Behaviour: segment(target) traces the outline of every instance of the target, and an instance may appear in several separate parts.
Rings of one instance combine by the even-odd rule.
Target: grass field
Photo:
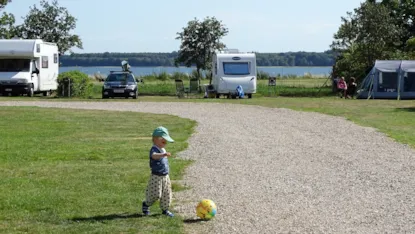
[[[313,87],[313,88],[317,87],[321,87],[326,84],[327,85],[331,85],[330,81],[327,81],[327,78],[281,78],[276,80],[277,87],[278,86],[299,87]],[[148,80],[150,81],[145,80],[144,85],[147,84],[167,84],[175,86],[174,85],[174,80],[169,79],[164,81],[156,80]],[[268,85],[268,80],[262,79],[257,81],[257,85]],[[202,81],[201,79],[201,84],[209,84],[209,80],[207,79],[203,79]],[[189,85],[189,81],[188,80],[184,80],[184,85]]]
[[[256,96],[268,96],[272,95],[287,96],[292,96],[301,97],[308,96],[312,97],[331,96],[331,91],[330,82],[324,78],[290,78],[288,79],[278,79],[276,82],[276,87],[268,87],[268,80],[258,80],[257,85],[257,92]],[[176,93],[176,88],[174,80],[169,79],[164,81],[154,80],[146,81],[143,83],[139,83],[139,91],[141,95],[162,96],[174,96]],[[93,97],[97,98],[101,96],[101,90],[103,83],[101,82],[94,82],[94,93]],[[201,80],[201,84],[209,84],[209,80]],[[189,81],[184,80],[184,86],[190,86]],[[203,94],[199,95],[203,97]]]
[[[174,154],[188,147],[186,141],[192,132],[196,122],[172,116],[136,113],[93,111],[80,111],[56,109],[45,109],[29,107],[0,107],[0,184],[1,188],[0,199],[0,233],[87,233],[123,233],[127,232],[160,233],[182,233],[183,221],[178,217],[171,219],[160,215],[158,204],[152,206],[153,217],[140,217],[141,202],[145,197],[144,192],[149,175],[148,154],[151,144],[151,132],[156,126],[163,125],[169,129],[176,142],[166,147]],[[184,168],[191,162],[174,158],[170,160],[172,172],[171,176],[172,180],[180,179]],[[183,189],[177,183],[173,183],[174,192]]]

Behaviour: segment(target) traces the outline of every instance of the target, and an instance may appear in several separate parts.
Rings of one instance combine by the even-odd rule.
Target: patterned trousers
[[[160,176],[152,174],[149,180],[146,191],[146,205],[150,206],[155,202],[160,199],[160,208],[163,210],[167,210],[170,206],[172,198],[171,182],[170,181],[169,175],[164,176]]]

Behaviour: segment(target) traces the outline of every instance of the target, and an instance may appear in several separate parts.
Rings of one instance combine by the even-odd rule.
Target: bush
[[[77,70],[73,70],[73,71],[64,72],[59,74],[58,79],[58,96],[69,96],[69,91],[71,97],[88,98],[92,97],[92,91],[93,85],[92,81],[88,76],[88,75],[82,72]],[[68,83],[67,79],[69,79],[70,83],[70,89],[68,91]]]
[[[164,82],[158,81],[156,82],[147,82],[144,84],[139,86],[139,93],[140,95],[144,95],[153,96],[153,95],[160,96],[173,96],[176,94],[176,90],[175,83],[171,81]]]
[[[169,80],[170,76],[170,74],[164,71],[160,72],[160,73],[156,75],[156,79],[160,81],[165,81]]]
[[[258,84],[257,87],[257,94],[259,94],[262,96],[270,96],[277,95],[275,96],[296,97],[318,97],[333,96],[332,92],[330,87],[297,87],[281,86],[277,86],[276,89],[276,94],[273,94],[274,88],[275,87],[268,87],[268,85],[262,84]]]
[[[270,76],[269,74],[263,71],[261,71],[257,70],[257,80],[267,79],[268,80]]]
[[[179,72],[174,72],[171,77],[173,81],[174,80],[179,79],[183,80],[187,80],[189,79],[189,75],[187,73]]]

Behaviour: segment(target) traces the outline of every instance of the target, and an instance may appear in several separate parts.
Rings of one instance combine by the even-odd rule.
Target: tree
[[[342,24],[337,32],[334,36],[334,40],[331,46],[333,50],[341,55],[337,58],[333,70],[342,72],[343,73],[334,75],[353,76],[359,78],[363,78],[368,68],[372,67],[376,59],[388,59],[395,56],[397,48],[402,44],[400,41],[405,30],[402,26],[396,24],[396,19],[392,17],[390,9],[385,5],[368,1],[361,4],[359,8],[354,9],[354,14],[347,12],[348,18],[342,17]]]
[[[75,46],[83,50],[81,38],[77,35],[73,35],[69,32],[76,28],[76,18],[69,14],[68,10],[63,7],[59,7],[57,0],[54,0],[51,5],[45,0],[41,0],[40,4],[43,9],[38,9],[35,4],[30,10],[27,16],[23,17],[24,21],[23,24],[16,27],[16,32],[19,37],[26,39],[35,39],[39,38],[49,42],[53,42],[57,44],[61,55],[68,51],[72,52],[71,48]]]
[[[0,18],[0,38],[9,39],[10,39],[17,35],[16,34],[15,28],[14,26],[15,22],[15,18],[13,14],[9,14],[4,12],[2,16]]]
[[[220,50],[226,47],[226,45],[220,41],[222,37],[226,36],[229,30],[219,21],[214,17],[206,17],[202,22],[196,19],[189,21],[187,27],[183,28],[183,31],[178,33],[178,37],[176,38],[181,40],[180,50],[178,52],[178,56],[175,60],[175,65],[183,64],[188,67],[195,65],[199,79],[200,77],[200,70],[211,70],[211,63],[213,54],[216,50]],[[212,77],[210,74],[210,83]]]
[[[415,21],[414,23],[415,15],[415,2],[412,0],[383,0],[379,3],[389,9],[390,15],[394,20],[395,24],[400,26],[405,29],[402,35],[400,35],[400,41],[399,39],[400,45],[397,47],[400,49],[405,49],[405,42],[411,38],[415,36]],[[368,2],[375,3],[377,0],[368,0]]]
[[[15,36],[14,26],[15,22],[15,18],[14,15],[10,14],[4,13],[3,14],[0,18],[0,38],[10,39],[11,38]],[[8,3],[12,1],[10,0],[0,0],[0,10],[2,10],[7,4]]]
[[[8,3],[12,1],[10,0],[0,0],[0,9],[3,9],[7,4]]]

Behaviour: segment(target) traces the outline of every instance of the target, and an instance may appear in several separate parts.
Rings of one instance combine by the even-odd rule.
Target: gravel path
[[[396,233],[415,232],[415,151],[407,146],[397,143],[372,129],[361,127],[343,119],[315,113],[298,112],[286,109],[274,109],[262,107],[224,104],[180,103],[147,103],[143,102],[131,103],[53,102],[0,102],[0,105],[33,105],[47,107],[116,110],[130,110],[141,112],[172,114],[198,121],[196,132],[189,140],[189,148],[178,156],[197,160],[188,170],[183,183],[194,188],[174,195],[175,211],[187,219],[186,226],[189,233],[379,233]],[[195,205],[202,198],[212,199],[218,205],[218,213],[215,219],[209,222],[193,222]]]

